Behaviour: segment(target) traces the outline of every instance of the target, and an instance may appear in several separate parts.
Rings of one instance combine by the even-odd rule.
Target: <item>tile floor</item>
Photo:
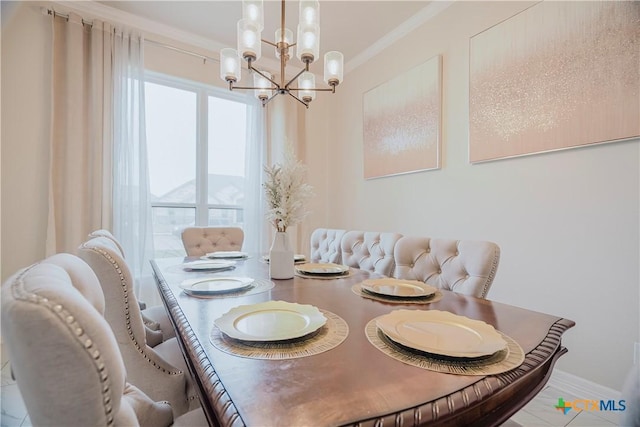
[[[611,412],[602,412],[594,413],[585,411],[578,413],[571,411],[565,415],[553,407],[557,404],[559,396],[568,402],[578,398],[548,385],[543,391],[526,406],[509,420],[503,427],[546,427],[550,426],[557,427],[567,426],[572,427],[610,427],[617,426],[618,418],[616,414]],[[16,382],[11,378],[10,366],[3,348],[0,344],[1,355],[0,362],[2,364],[1,373],[0,402],[1,400],[0,427],[31,427],[32,425],[30,421]]]

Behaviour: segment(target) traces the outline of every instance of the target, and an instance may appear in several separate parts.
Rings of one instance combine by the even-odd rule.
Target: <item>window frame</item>
[[[211,85],[150,70],[145,69],[144,83],[152,83],[195,93],[196,97],[196,160],[195,164],[196,198],[194,203],[186,203],[151,201],[150,208],[195,208],[195,226],[209,226],[209,211],[213,209],[228,210],[236,210],[244,219],[244,205],[209,204],[208,199],[208,138],[209,134],[208,123],[208,100],[210,96],[247,104],[245,94],[234,92]]]

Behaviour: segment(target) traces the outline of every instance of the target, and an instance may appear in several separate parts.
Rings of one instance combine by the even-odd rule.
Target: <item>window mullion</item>
[[[206,93],[202,90],[198,90],[197,94],[198,98],[197,119],[197,147],[196,151],[197,155],[196,164],[197,184],[196,207],[196,224],[203,226],[208,225],[208,106]]]

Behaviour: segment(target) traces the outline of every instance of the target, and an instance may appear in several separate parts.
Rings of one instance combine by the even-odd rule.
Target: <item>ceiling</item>
[[[425,16],[425,12],[431,3],[440,3],[423,0],[397,1],[329,0],[320,0],[320,54],[333,50],[341,51],[345,57],[345,63],[359,56],[377,42],[395,31],[396,33],[418,16]],[[131,14],[181,31],[211,41],[211,49],[216,50],[223,46],[236,47],[236,24],[242,15],[242,4],[240,0],[226,1],[119,1],[99,1],[100,5],[122,14]],[[264,0],[265,28],[261,38],[274,42],[274,32],[280,24],[281,1]],[[285,4],[286,14],[286,26],[294,31],[298,21],[298,2],[287,0]],[[263,56],[273,57],[273,49],[263,43]]]

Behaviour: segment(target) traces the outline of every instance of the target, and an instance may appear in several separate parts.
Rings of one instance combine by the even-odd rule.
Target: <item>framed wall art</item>
[[[640,137],[640,1],[561,2],[544,1],[470,38],[469,159],[472,163]]]
[[[363,97],[363,143],[364,175],[366,179],[440,168],[441,122],[441,78],[442,60],[439,54],[424,63],[366,92]]]

